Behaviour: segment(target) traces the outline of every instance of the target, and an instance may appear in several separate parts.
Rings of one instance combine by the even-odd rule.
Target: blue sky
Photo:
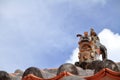
[[[78,39],[76,36],[77,33],[82,33],[85,31],[89,31],[90,27],[94,27],[94,28],[101,38],[101,42],[108,48],[112,51],[108,51],[110,56],[111,55],[110,59],[117,61],[119,61],[118,57],[120,53],[119,47],[120,43],[120,28],[119,30],[120,24],[120,8],[119,10],[120,4],[119,6],[120,2],[119,0],[0,0],[0,56],[0,68],[1,70],[5,70],[9,72],[13,72],[16,69],[21,69],[23,70],[31,66],[35,66],[41,68],[52,68],[59,67],[59,66],[67,61],[71,60],[71,58],[74,53],[74,51],[78,46],[77,41],[78,43]],[[114,51],[117,55],[113,57],[112,52],[114,55]],[[113,50],[113,44],[116,44]],[[105,33],[107,32],[108,34]],[[109,34],[109,39],[108,37]]]

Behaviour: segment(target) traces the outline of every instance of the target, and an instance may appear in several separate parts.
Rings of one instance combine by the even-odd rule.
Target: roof
[[[105,68],[103,69],[94,75],[92,76],[86,76],[88,77],[84,76],[78,76],[82,79],[79,80],[83,79],[88,80],[120,80],[120,72],[116,72],[111,70],[107,68]],[[62,72],[62,73],[51,78],[46,79],[37,77],[31,74],[30,74],[22,79],[25,80],[59,80],[66,76],[72,76],[72,74],[68,72]]]
[[[58,75],[52,78],[46,79],[37,77],[31,74],[28,75],[21,80],[58,80],[66,76],[68,76],[73,75],[68,72],[63,72]]]
[[[117,72],[107,68],[105,68],[103,69],[94,75],[89,77],[84,77],[88,80],[120,80],[120,72]]]

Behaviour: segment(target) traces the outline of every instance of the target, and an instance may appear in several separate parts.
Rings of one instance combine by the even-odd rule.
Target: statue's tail
[[[102,58],[103,60],[107,59],[107,50],[105,46],[101,44],[100,49],[102,56]]]

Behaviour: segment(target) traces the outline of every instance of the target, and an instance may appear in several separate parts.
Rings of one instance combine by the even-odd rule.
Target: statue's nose
[[[82,57],[85,59],[83,60],[88,60],[88,57],[86,56]]]

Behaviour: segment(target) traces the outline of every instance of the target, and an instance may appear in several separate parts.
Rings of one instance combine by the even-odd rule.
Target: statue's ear
[[[79,37],[83,36],[80,34],[75,35],[78,37]]]

